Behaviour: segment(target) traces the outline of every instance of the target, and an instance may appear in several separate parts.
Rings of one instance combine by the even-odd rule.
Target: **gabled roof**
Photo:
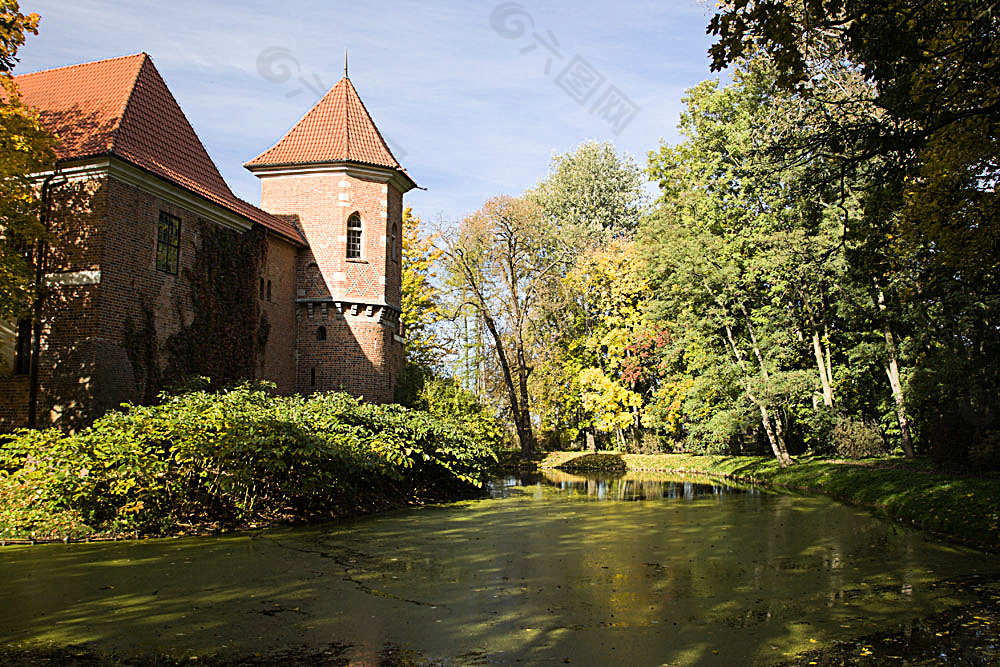
[[[38,110],[42,124],[60,138],[56,153],[60,162],[111,154],[253,222],[258,223],[298,243],[304,242],[300,233],[291,222],[273,216],[235,196],[231,191],[147,54],[140,54],[20,75],[15,78],[24,103]]]
[[[345,76],[271,148],[244,165],[252,170],[256,167],[343,162],[352,162],[392,169],[405,173],[379,132],[349,78]]]

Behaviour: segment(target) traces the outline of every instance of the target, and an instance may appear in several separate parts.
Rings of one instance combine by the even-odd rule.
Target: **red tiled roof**
[[[248,167],[350,161],[394,169],[405,174],[376,127],[349,78],[345,76],[302,118],[272,147],[243,166]]]
[[[61,138],[55,153],[61,161],[111,154],[173,183],[253,222],[258,223],[298,243],[304,243],[301,234],[291,222],[273,216],[235,196],[229,188],[147,54],[134,55],[16,76],[23,103],[38,110],[42,123]]]

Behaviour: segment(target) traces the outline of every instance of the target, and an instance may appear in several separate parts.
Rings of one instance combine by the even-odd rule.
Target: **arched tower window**
[[[350,215],[347,222],[347,240],[346,257],[349,259],[360,259],[362,255],[361,249],[362,247],[362,223],[359,214],[356,212]]]
[[[260,278],[259,295],[260,300],[264,300],[265,296],[265,283],[264,278]]]
[[[397,259],[397,235],[398,233],[397,226],[394,222],[391,228],[391,232],[390,256],[393,260]]]
[[[272,297],[272,284],[269,279],[266,284],[266,300],[271,303]]]
[[[318,341],[325,341],[327,338],[327,330],[325,326],[320,326],[317,330],[316,337]]]

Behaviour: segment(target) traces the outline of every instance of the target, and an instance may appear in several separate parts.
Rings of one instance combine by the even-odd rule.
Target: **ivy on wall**
[[[158,360],[157,339],[153,311],[143,302],[141,325],[137,326],[131,315],[125,315],[123,343],[133,370],[139,401],[146,404],[153,403],[161,386],[161,372]]]
[[[165,343],[166,359],[162,364],[154,313],[148,305],[143,304],[141,322],[137,323],[130,315],[124,320],[123,343],[135,376],[139,403],[153,403],[162,388],[186,386],[195,377],[209,377],[214,386],[224,386],[255,377],[270,328],[267,318],[261,311],[256,286],[266,254],[267,244],[264,231],[259,227],[242,233],[199,220],[198,237],[193,265],[183,273],[190,284],[189,303],[176,302],[178,312],[193,314],[190,323],[168,338]]]
[[[168,386],[182,383],[191,376],[208,376],[216,388],[255,377],[269,331],[267,320],[262,314],[257,292],[257,285],[267,250],[265,231],[260,226],[243,233],[199,220],[199,242],[192,268],[184,272],[191,285],[191,306],[194,316],[190,324],[168,338],[166,342],[167,360],[163,383]]]

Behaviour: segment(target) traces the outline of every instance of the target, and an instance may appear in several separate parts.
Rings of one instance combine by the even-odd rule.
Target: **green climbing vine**
[[[266,318],[262,314],[256,288],[267,249],[266,233],[259,227],[243,233],[199,220],[199,242],[192,268],[184,272],[191,285],[190,301],[194,316],[190,324],[168,338],[166,342],[167,362],[163,378],[164,386],[177,385],[192,376],[210,377],[213,386],[220,387],[255,377],[260,356],[266,344],[269,328]]]
[[[189,324],[167,338],[163,350],[158,343],[155,313],[146,302],[141,303],[141,317],[126,316],[123,328],[123,345],[134,372],[139,403],[152,404],[164,388],[201,386],[199,378],[210,378],[213,389],[256,378],[270,331],[270,324],[260,305],[256,286],[268,250],[265,231],[258,227],[243,233],[199,220],[197,247],[192,267],[183,272],[190,285],[189,299],[174,303],[179,313],[193,313]]]

